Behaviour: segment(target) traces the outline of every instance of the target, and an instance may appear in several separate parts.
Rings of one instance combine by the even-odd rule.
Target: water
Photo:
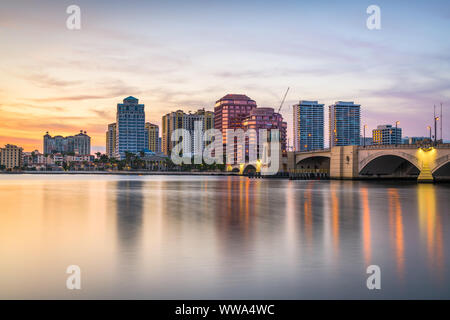
[[[450,209],[450,186],[392,182],[304,181],[249,179],[238,177],[108,176],[1,175],[0,183],[0,298],[63,298],[213,299],[390,298],[450,298]],[[82,290],[66,290],[66,267],[77,264],[81,268]],[[368,290],[366,286],[366,267],[373,264],[381,267],[381,290]]]

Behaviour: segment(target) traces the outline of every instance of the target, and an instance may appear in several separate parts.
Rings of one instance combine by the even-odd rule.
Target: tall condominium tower
[[[106,152],[107,156],[111,158],[115,156],[116,140],[116,123],[112,123],[108,125],[108,130],[106,133]]]
[[[121,159],[125,158],[125,152],[138,153],[146,149],[145,140],[145,117],[144,104],[138,104],[139,100],[131,96],[124,99],[122,103],[117,105],[116,126],[116,142],[115,157]]]
[[[147,149],[155,153],[156,153],[160,152],[159,137],[159,127],[158,125],[147,122],[145,125],[146,135],[146,141]]]
[[[226,144],[226,129],[236,129],[243,128],[242,121],[250,115],[251,110],[257,107],[256,102],[245,95],[241,94],[228,94],[217,101],[216,102],[214,112],[214,128],[219,130],[222,132],[223,144]]]
[[[294,147],[295,151],[302,151],[319,150],[324,148],[324,105],[320,104],[316,101],[311,101],[301,100],[299,103],[293,106],[293,127]]]
[[[286,151],[287,132],[287,123],[283,121],[283,118],[281,114],[275,112],[273,108],[255,108],[250,111],[250,115],[243,120],[242,125],[245,132],[249,129],[253,129],[256,130],[258,139],[259,139],[259,129],[266,129],[268,133],[268,137],[270,137],[270,130],[275,129],[279,129],[279,136],[281,148],[282,151]],[[258,141],[253,141],[253,143],[258,143]]]
[[[329,121],[330,147],[336,146],[359,145],[360,141],[360,105],[354,104],[354,102],[347,102],[339,101],[329,107]]]
[[[402,144],[402,129],[391,125],[379,125],[377,128],[372,131],[373,135],[373,144],[380,145]]]
[[[174,144],[171,140],[172,132],[178,129],[184,129],[189,132],[190,138],[189,146],[191,155],[202,154],[204,146],[203,137],[203,133],[207,130],[214,128],[214,113],[210,111],[205,111],[204,109],[200,109],[194,113],[184,113],[181,109],[167,114],[162,117],[162,152],[169,156]],[[185,152],[188,147],[188,143],[184,146]]]

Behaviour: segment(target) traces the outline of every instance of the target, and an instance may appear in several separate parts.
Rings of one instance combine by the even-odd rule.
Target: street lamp
[[[437,121],[441,118],[437,117],[434,117],[434,130],[435,128],[434,132],[435,130],[434,135],[434,142],[436,146],[437,140]]]
[[[400,121],[396,121],[395,124],[396,128],[395,133],[395,146],[397,147],[398,142],[397,138],[398,132],[398,124],[400,124]]]
[[[430,144],[432,141],[431,130],[431,126],[427,126],[427,129],[429,130]]]

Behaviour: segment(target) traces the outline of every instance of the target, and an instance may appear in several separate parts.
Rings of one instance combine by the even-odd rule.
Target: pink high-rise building
[[[283,121],[283,118],[281,114],[275,112],[273,108],[256,108],[250,111],[249,116],[244,119],[242,123],[242,128],[246,131],[249,129],[255,129],[258,134],[260,129],[266,129],[268,132],[268,137],[270,137],[270,131],[273,129],[279,129],[279,137],[281,146],[281,150],[284,152],[286,151],[287,131],[287,123]]]
[[[242,128],[242,121],[250,115],[251,110],[257,107],[256,102],[245,95],[241,94],[228,94],[216,102],[214,112],[214,127],[222,132],[223,144],[227,144],[226,137],[226,129],[237,129]]]

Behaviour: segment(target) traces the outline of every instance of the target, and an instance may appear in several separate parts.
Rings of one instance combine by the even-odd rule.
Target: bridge
[[[288,166],[290,170],[313,171],[321,170],[329,173],[330,178],[339,179],[384,178],[416,178],[420,182],[431,182],[435,180],[450,180],[450,144],[439,144],[439,145],[427,147],[421,147],[414,145],[402,145],[352,146],[334,147],[330,149],[312,151],[308,152],[295,152],[293,158],[294,158]]]

